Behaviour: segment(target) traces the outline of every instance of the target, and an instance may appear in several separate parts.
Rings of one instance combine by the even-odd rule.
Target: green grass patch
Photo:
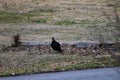
[[[15,23],[20,21],[20,23],[23,18],[22,16],[16,13],[8,12],[0,12],[0,23]]]
[[[93,24],[100,23],[100,21],[95,20],[97,21],[91,20],[86,19],[84,20],[80,20],[79,24]]]
[[[43,7],[44,8],[33,9],[35,10],[29,12],[36,13],[52,13],[57,11],[55,9]]]
[[[96,19],[96,21],[92,20],[84,19],[86,20],[75,21],[77,20],[67,20],[59,21],[55,22],[55,25],[59,25],[60,26],[64,25],[67,26],[72,25],[79,24],[83,26],[87,26],[91,24],[91,25],[94,24],[101,23],[101,21],[97,21]]]
[[[25,22],[30,23],[28,22],[35,23],[33,22],[38,23],[44,23],[42,24],[47,23],[47,19],[44,18],[43,20],[43,18],[39,19],[32,19],[32,17],[37,17],[42,15],[38,13],[22,13],[8,12],[0,11],[0,23],[27,23]]]
[[[60,26],[64,25],[67,26],[77,24],[77,22],[73,20],[62,20],[64,21],[59,21],[55,22],[55,25],[59,25]]]
[[[19,23],[30,22],[30,17],[34,16],[36,14],[26,13],[22,14],[14,12],[8,12],[0,11],[0,23]]]
[[[47,19],[39,18],[41,19],[37,19],[31,21],[33,22],[42,24],[46,24],[47,23]]]

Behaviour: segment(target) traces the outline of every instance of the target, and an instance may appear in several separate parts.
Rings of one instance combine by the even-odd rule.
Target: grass
[[[38,35],[36,34],[45,35],[52,34],[52,29],[25,29],[18,27],[8,27],[6,28],[0,29],[0,34],[7,34],[5,33],[10,34],[14,34],[18,33],[23,34],[29,34],[30,35],[34,34]]]
[[[50,15],[45,17],[45,16],[41,16],[41,17],[47,18],[50,17],[51,18],[51,20],[54,20],[54,18],[56,18],[56,17],[65,21],[62,22],[61,21],[59,22],[59,20],[58,20],[58,22],[55,24],[62,25],[62,24],[65,24],[65,25],[73,25],[73,24],[76,24],[76,21],[73,20],[72,22],[70,19],[75,19],[75,20],[84,20],[84,19],[88,19],[91,20],[91,19],[93,20],[95,19],[98,18],[98,20],[101,20],[102,17],[103,17],[102,21],[104,19],[107,20],[104,18],[106,16],[102,15],[101,7],[99,7],[104,5],[103,9],[105,9],[107,11],[108,10],[111,11],[112,9],[109,9],[109,7],[107,6],[107,4],[112,4],[114,2],[115,3],[115,2],[120,2],[117,0],[117,1],[108,1],[108,0],[105,0],[104,1],[102,0],[102,1],[98,1],[98,0],[92,1],[90,0],[88,2],[86,0],[82,0],[82,1],[76,0],[74,1],[72,0],[72,1],[66,1],[64,2],[64,1],[50,0],[49,2],[48,0],[40,1],[40,2],[38,0],[32,0],[32,1],[20,1],[20,3],[17,2],[17,0],[12,2],[6,2],[6,5],[4,4],[4,6],[2,7],[2,10],[5,10],[5,7],[7,7],[9,12],[2,11],[0,12],[0,18],[1,20],[0,20],[0,23],[3,23],[6,22],[7,23],[8,22],[8,23],[22,22],[23,21],[24,22],[24,20],[29,22],[29,17],[34,17],[34,16],[37,16],[38,17],[40,16],[40,14],[48,14],[51,13],[52,15]],[[82,21],[83,24],[84,24],[84,22],[86,23],[86,22],[91,23],[91,22],[88,22],[88,21]],[[8,5],[7,3],[9,3],[9,4],[15,4],[15,5]],[[77,5],[77,4],[82,4],[82,5]],[[114,14],[110,15],[110,17]],[[105,8],[108,8],[108,9],[105,9]],[[13,12],[10,12],[10,11],[13,11]],[[111,12],[108,12],[108,13],[111,13]],[[98,4],[100,4],[100,6]],[[104,4],[106,4],[105,6]],[[91,9],[90,11],[89,9]],[[18,13],[20,13],[19,15]],[[3,3],[4,3],[4,0]],[[20,5],[21,2],[21,5]],[[22,12],[22,15],[21,12]],[[93,3],[93,2],[95,2]],[[61,4],[61,3],[63,3]],[[92,6],[92,5],[94,5]],[[88,7],[90,7],[88,8]],[[14,9],[16,9],[14,10]],[[16,13],[16,12],[18,12]],[[67,20],[67,19],[69,19]],[[54,3],[53,3],[54,2]],[[70,4],[70,5],[69,5]],[[19,5],[19,6],[18,6]],[[28,19],[27,19],[28,18]],[[41,21],[40,22],[41,22]],[[43,21],[44,22],[44,21]]]
[[[42,8],[35,9],[29,12],[36,13],[53,13],[57,11],[53,8],[54,9],[46,7],[42,7]]]
[[[46,24],[47,23],[47,19],[44,19],[40,18],[42,19],[38,19],[31,21],[37,23]]]
[[[55,22],[55,25],[64,26],[62,25],[67,26],[77,24],[77,22],[73,20],[62,20],[64,21],[59,21]]]
[[[77,41],[81,42],[85,40],[90,41],[88,40],[93,41],[98,41],[100,39],[101,41],[101,37],[100,34],[101,34],[103,38],[105,41],[105,42],[109,41],[114,42],[116,38],[115,34],[119,32],[115,31],[115,28],[113,27],[108,27],[110,28],[106,27],[102,26],[102,27],[97,26],[91,27],[87,27],[75,26],[75,25],[67,27],[63,26],[48,25],[34,24],[28,24],[30,25],[24,24],[20,25],[18,24],[14,24],[10,25],[1,25],[0,28],[1,26],[0,33],[1,34],[0,37],[1,37],[0,41],[3,42],[7,43],[8,40],[8,44],[10,42],[11,38],[14,35],[12,34],[20,33],[21,35],[21,39],[23,42],[26,41],[35,41],[42,42],[47,41],[45,42],[51,41],[51,37],[53,36],[57,38],[55,39],[61,42],[64,41],[62,42],[69,41]],[[118,36],[117,38],[119,38]]]
[[[84,19],[86,20],[80,20],[79,24],[89,24],[87,25],[93,24],[102,23],[100,21],[94,20]]]
[[[20,13],[22,14],[14,12],[10,12],[0,11],[0,23],[39,23],[43,24],[47,23],[47,19],[41,18],[39,19],[35,18],[35,19],[31,17],[36,17],[37,15],[37,17],[41,15],[42,14],[33,13]],[[44,15],[42,15],[42,16],[43,16]]]
[[[44,24],[48,24],[49,22],[54,25],[65,26],[74,25],[78,24],[83,26],[87,24],[88,25],[92,24],[101,23],[101,21],[87,20],[88,19],[84,20],[78,20],[64,19],[62,21],[58,20],[54,20],[53,17],[55,17],[59,14],[54,14],[54,11],[50,10],[51,11],[48,10],[46,11],[42,11],[34,12],[22,13],[10,12],[0,11],[0,23],[37,23]],[[62,17],[61,15],[60,18]]]
[[[0,12],[0,23],[15,23],[22,20],[24,18],[22,16],[16,13],[6,12]]]
[[[22,14],[14,12],[10,12],[0,11],[0,23],[19,23],[30,22],[29,16],[30,17],[34,16],[32,15],[34,14],[25,13],[27,14]]]
[[[53,51],[50,51],[50,53],[47,49],[44,53],[44,50],[42,50],[38,52],[32,52],[34,51],[29,52],[25,50],[20,50],[19,52],[13,51],[9,52],[9,50],[5,51],[4,50],[2,55],[0,52],[0,76],[4,76],[17,75],[28,74],[35,73],[52,72],[64,71],[75,70],[88,69],[94,68],[107,67],[120,66],[119,61],[120,60],[112,59],[110,55],[106,54],[102,55],[93,55],[89,54],[85,56],[86,55],[78,55],[75,53],[74,52],[71,56],[71,52],[70,54],[65,52],[62,54],[58,54],[56,51],[56,54],[53,54]]]
[[[61,39],[64,41],[77,41],[82,41],[82,39],[89,40],[89,38],[95,40],[92,38],[102,38],[98,36],[101,34],[99,33],[103,33],[103,36],[109,40],[113,40],[109,34],[114,33],[111,31],[115,29],[113,25],[111,28],[104,25],[101,25],[101,23],[105,23],[107,20],[103,14],[101,10],[101,6],[100,6],[96,5],[99,3],[99,4],[103,5],[106,0],[99,1],[95,0],[94,4],[96,4],[95,6],[90,6],[91,5],[93,1],[91,0],[88,1],[89,6],[87,4],[87,0],[85,3],[80,1],[82,3],[83,3],[81,7],[81,5],[77,5],[76,2],[77,3],[79,4],[79,1],[80,0],[76,1],[75,6],[70,3],[72,2],[66,4],[66,6],[64,2],[59,2],[61,3],[56,5],[50,4],[52,7],[47,3],[48,5],[42,7],[37,4],[37,10],[35,4],[35,9],[28,11],[28,12],[23,10],[23,13],[17,12],[4,11],[0,11],[0,24],[5,23],[3,24],[11,24],[7,26],[5,25],[0,25],[0,40],[1,44],[3,42],[7,43],[7,41],[10,42],[11,35],[18,33],[22,33],[22,40],[29,41],[40,41],[42,38],[45,43],[46,39],[50,41],[50,37],[53,36],[57,37],[57,39]],[[29,51],[23,50],[16,51],[16,49],[11,50],[3,48],[0,52],[0,76],[5,76],[18,75],[35,73],[50,72],[64,71],[73,70],[78,70],[92,68],[107,67],[120,66],[120,61],[116,59],[112,59],[112,57],[108,54],[96,55],[92,55],[92,53],[85,56],[84,51],[81,53],[77,53],[77,49],[76,51],[67,51],[62,54],[55,52],[44,50],[39,51],[37,50],[33,50],[33,49]],[[105,14],[112,13],[108,15],[112,18],[113,16],[112,12],[113,13],[111,8],[104,6],[103,9],[108,12]],[[100,24],[100,29],[95,28],[95,27],[99,27],[99,25],[96,26],[95,24]],[[38,24],[45,24],[43,25],[32,25],[33,23]],[[92,36],[88,34],[90,29],[91,30]],[[49,23],[53,25],[48,26],[44,25]],[[92,10],[87,10],[88,8],[86,7],[90,7],[90,9],[94,9]],[[30,8],[24,8],[27,9],[33,8],[31,5]],[[14,23],[17,25],[10,25],[12,24],[10,23]],[[18,23],[23,23],[23,25],[19,25]],[[38,0],[33,0],[34,3]],[[50,2],[47,0],[45,0],[45,2]],[[70,48],[68,48],[68,50],[73,50]],[[110,30],[105,30],[105,28],[109,29]],[[53,4],[53,0],[49,0],[52,2]],[[29,24],[30,22],[30,25],[26,25],[27,23]],[[68,27],[62,27],[64,26],[70,26]],[[97,1],[99,2],[97,4],[96,3]],[[60,4],[63,3],[62,5]]]

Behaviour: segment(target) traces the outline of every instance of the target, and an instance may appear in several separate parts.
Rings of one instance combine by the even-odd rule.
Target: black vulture
[[[52,39],[51,46],[53,50],[61,52],[62,50],[61,51],[61,47],[60,43],[55,40],[53,36]]]

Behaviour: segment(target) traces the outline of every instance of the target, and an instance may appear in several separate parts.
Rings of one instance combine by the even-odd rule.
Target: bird
[[[61,52],[62,50],[61,51],[61,47],[60,43],[55,40],[54,37],[52,37],[51,48],[56,51]]]
[[[13,38],[14,44],[13,42],[12,47],[16,47],[20,46],[21,43],[20,38],[20,34],[17,34],[13,36]]]

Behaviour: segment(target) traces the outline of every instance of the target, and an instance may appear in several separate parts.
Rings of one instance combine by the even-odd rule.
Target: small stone
[[[16,73],[11,73],[12,76],[16,75],[14,74]]]

